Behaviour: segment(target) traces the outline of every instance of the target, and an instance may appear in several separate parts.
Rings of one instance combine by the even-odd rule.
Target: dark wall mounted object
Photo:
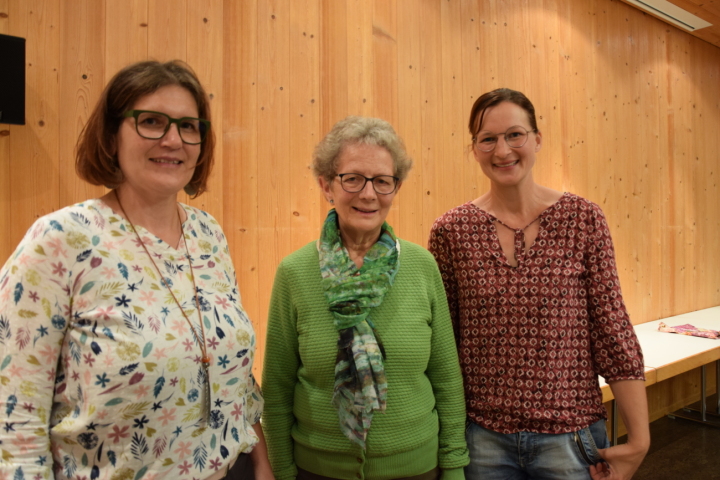
[[[25,120],[25,48],[26,40],[23,38],[0,34],[0,124],[12,124],[25,125]]]

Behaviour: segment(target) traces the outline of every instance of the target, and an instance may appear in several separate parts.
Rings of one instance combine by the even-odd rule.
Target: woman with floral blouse
[[[141,62],[122,69],[107,85],[78,143],[76,169],[81,178],[94,185],[106,185],[110,193],[60,210],[37,220],[0,272],[0,411],[4,428],[0,432],[0,477],[17,478],[151,479],[167,476],[176,479],[224,479],[233,463],[242,469],[249,452],[258,478],[271,478],[259,419],[264,401],[251,372],[255,346],[254,331],[242,307],[226,239],[216,220],[204,211],[176,202],[181,189],[194,197],[204,192],[213,161],[214,142],[207,95],[189,66],[176,62]]]

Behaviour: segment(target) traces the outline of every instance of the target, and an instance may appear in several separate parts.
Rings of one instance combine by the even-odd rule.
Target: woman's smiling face
[[[354,193],[347,192],[341,187],[340,178],[336,176],[329,182],[321,176],[319,180],[326,198],[334,201],[334,206],[338,215],[340,230],[345,238],[367,237],[375,235],[379,236],[395,196],[400,186],[391,194],[381,195],[376,193],[371,182],[367,182],[361,191]],[[395,175],[393,159],[387,149],[376,145],[355,143],[343,147],[337,162],[337,174],[354,173],[370,178],[382,175]]]
[[[117,135],[117,157],[125,180],[118,189],[131,191],[142,196],[155,195],[175,196],[192,178],[201,150],[201,145],[191,145],[183,143],[176,125],[172,125],[162,138],[153,140],[141,137],[137,132],[134,118],[125,118]],[[190,92],[179,85],[168,85],[160,88],[154,92],[141,98],[132,106],[132,110],[149,110],[162,112],[173,118],[198,117],[198,107]]]
[[[504,102],[489,108],[485,111],[483,123],[475,137],[479,138],[488,133],[497,135],[497,144],[492,152],[482,152],[476,143],[472,146],[475,157],[486,176],[497,186],[510,186],[519,185],[523,180],[532,178],[532,169],[536,160],[536,153],[540,150],[542,139],[540,132],[533,132],[529,121],[528,114],[523,108],[512,102]],[[521,126],[528,131],[528,137],[526,143],[518,148],[511,148],[503,136],[513,126]]]

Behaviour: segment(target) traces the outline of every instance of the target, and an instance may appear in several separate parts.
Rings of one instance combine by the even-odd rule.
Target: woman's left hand
[[[605,462],[589,467],[592,480],[630,480],[641,464],[650,447],[650,438],[647,400],[644,381],[638,380],[621,380],[609,382],[612,391],[617,402],[618,410],[627,430],[627,443],[604,449],[599,449],[598,452]]]
[[[267,468],[263,468],[262,466],[255,466],[254,470],[255,480],[275,480],[274,474],[273,474],[271,469],[267,463]]]
[[[592,480],[630,480],[639,467],[643,460],[647,451],[647,448],[637,448],[633,445],[629,443],[603,449],[597,450],[606,463],[600,463],[589,467]]]
[[[275,479],[269,460],[267,446],[262,428],[259,421],[252,426],[259,440],[250,454],[253,463],[255,479],[258,480],[275,480]]]

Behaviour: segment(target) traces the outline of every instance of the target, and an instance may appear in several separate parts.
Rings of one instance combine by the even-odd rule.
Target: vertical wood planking
[[[363,0],[346,0],[346,19],[347,51],[345,55],[349,60],[347,64],[347,81],[346,85],[348,102],[347,111],[352,115],[373,116],[375,103],[372,95],[374,63],[373,58],[373,39],[372,35],[373,23],[373,9],[375,2]]]
[[[258,343],[254,366],[254,370],[258,377],[261,370],[264,349],[266,317],[261,316],[260,300],[258,244],[258,127],[258,51],[258,14],[256,1],[239,2],[228,0],[224,2],[223,29],[223,81],[224,101],[227,107],[223,109],[222,135],[216,130],[217,137],[223,144],[223,156],[218,158],[224,165],[222,183],[224,208],[222,222],[234,263],[242,302],[254,326]],[[267,293],[264,289],[264,301]]]
[[[442,162],[442,154],[443,138],[441,124],[443,109],[443,74],[442,22],[441,5],[437,2],[428,0],[420,3],[420,23],[424,32],[421,44],[419,72],[420,72],[420,101],[417,107],[419,111],[421,139],[419,156],[415,157],[423,175],[415,180],[420,190],[418,196],[421,202],[420,214],[417,219],[417,230],[413,233],[415,242],[425,245],[427,235],[434,220],[434,214],[438,209],[438,193],[446,188],[439,173],[444,169]]]
[[[148,59],[164,62],[175,59],[186,61],[188,41],[187,34],[187,20],[188,0],[148,0]],[[194,37],[191,42],[197,41]]]
[[[315,0],[299,0],[290,3],[290,16],[295,20],[290,24],[289,39],[289,64],[291,75],[289,82],[289,128],[285,135],[289,148],[288,168],[290,191],[290,236],[284,240],[290,241],[288,251],[294,251],[319,235],[319,231],[329,205],[321,194],[318,184],[312,171],[312,153],[322,134],[320,130],[320,52],[321,45],[320,34],[321,1]]]
[[[148,59],[149,0],[126,0],[122,2],[111,0],[106,0],[105,38],[105,77],[103,85],[107,83],[114,74],[127,65],[131,63]]]
[[[475,199],[487,191],[490,183],[482,173],[472,151],[472,140],[467,126],[471,107],[478,97],[485,93],[501,86],[498,77],[497,52],[498,52],[495,2],[474,2],[467,0],[461,2],[460,28],[462,33],[462,64],[463,68],[462,97],[464,101],[462,139],[466,149],[464,153],[462,167],[456,170],[459,180],[458,188],[463,194],[462,203]]]
[[[223,79],[223,0],[212,0],[204,2],[187,2],[186,38],[194,40],[186,42],[186,61],[193,68],[210,99],[212,119],[212,128],[217,140],[222,139],[224,102]],[[208,212],[219,219],[223,219],[223,186],[224,166],[222,161],[223,155],[223,141],[216,141],[214,170],[209,179],[207,192],[194,200],[186,199],[190,204]]]
[[[398,100],[399,108],[397,124],[394,126],[399,135],[404,139],[408,153],[415,161],[413,168],[395,199],[387,221],[393,226],[397,235],[406,240],[422,243],[421,221],[423,200],[422,193],[423,169],[421,151],[422,135],[421,108],[421,77],[422,61],[421,57],[422,29],[420,11],[415,5],[405,2],[397,2],[397,9],[398,18],[403,20],[397,22],[398,57],[398,69],[396,74],[398,78]]]
[[[460,2],[440,2],[439,26],[441,36],[442,54],[440,72],[441,81],[439,95],[441,99],[438,130],[440,136],[440,149],[435,156],[437,185],[430,195],[435,197],[432,205],[428,205],[427,217],[428,221],[427,226],[431,227],[434,220],[448,210],[468,200],[463,193],[463,176],[458,174],[466,163],[476,167],[471,156],[463,154],[468,136],[465,125],[465,118],[469,109],[467,102],[463,100],[463,75],[465,71],[462,60],[462,29],[458,27],[463,21]],[[429,228],[425,230],[421,245],[427,245]]]
[[[59,86],[59,148],[58,156],[60,181],[59,206],[69,205],[85,199],[103,196],[103,186],[92,186],[79,179],[75,172],[75,148],[78,138],[104,87],[105,4],[94,0],[82,0],[71,4],[65,3],[61,4],[61,18],[60,41],[63,47],[60,53]]]
[[[321,7],[321,24],[320,37],[321,45],[320,56],[321,120],[321,136],[325,135],[336,122],[349,115],[347,86],[348,82],[347,53],[348,49],[347,24],[347,0],[322,0]]]
[[[10,154],[11,134],[14,127],[8,124],[4,124],[0,123],[0,226],[7,232],[4,228],[10,224],[12,207],[11,202],[10,180],[11,158]],[[0,0],[0,34],[10,34],[10,10],[9,0]],[[12,252],[15,246],[10,235],[6,234],[0,238],[0,265],[4,264],[6,260]]]
[[[373,61],[372,96],[373,101],[374,115],[389,122],[397,128],[399,106],[398,101],[398,77],[394,73],[398,69],[397,44],[397,0],[375,0],[373,7],[372,35],[373,43],[372,57]]]
[[[10,34],[27,38],[26,49],[26,125],[12,130],[10,149],[11,166],[10,171],[10,197],[13,203],[9,227],[5,229],[13,245],[17,245],[31,224],[38,218],[59,208],[58,195],[61,178],[59,170],[59,92],[58,83],[60,55],[60,20],[59,3],[49,0],[19,1],[15,0],[10,3],[11,14],[15,21],[10,25]]]
[[[290,228],[292,215],[290,197],[290,165],[297,160],[289,148],[287,138],[290,131],[290,72],[289,67],[291,11],[289,0],[272,0],[258,3],[258,73],[259,77],[258,100],[259,107],[258,120],[258,197],[259,263],[262,267],[259,274],[260,319],[267,319],[267,309],[276,267],[281,259],[291,251],[289,240],[291,236]],[[259,334],[264,339],[264,327]]]

